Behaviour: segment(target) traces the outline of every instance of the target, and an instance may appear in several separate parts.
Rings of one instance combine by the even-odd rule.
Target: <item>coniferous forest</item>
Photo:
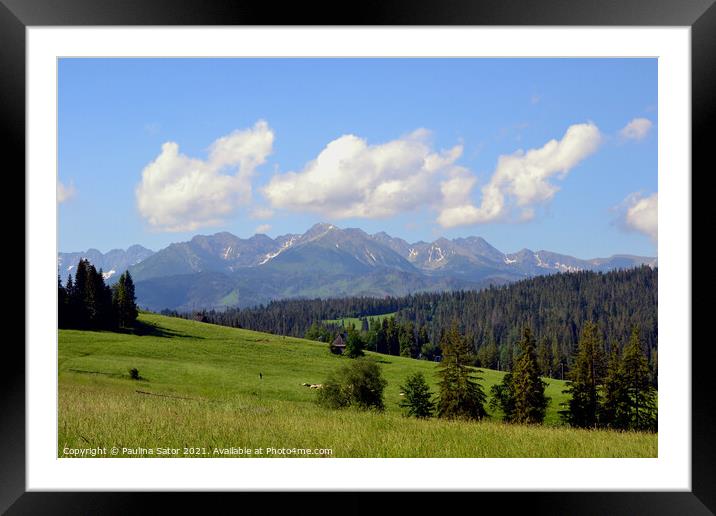
[[[111,287],[105,284],[102,270],[97,270],[87,259],[79,260],[74,278],[70,274],[65,285],[58,279],[58,328],[108,330],[133,327],[138,314],[133,281],[128,271],[122,274],[117,282]]]
[[[580,335],[586,323],[593,323],[607,356],[614,350],[619,351],[627,344],[634,328],[638,327],[646,355],[652,383],[656,383],[657,355],[657,292],[658,268],[643,267],[602,273],[578,272],[541,276],[502,286],[481,290],[415,294],[399,298],[353,298],[274,301],[265,306],[188,314],[167,313],[217,324],[326,341],[347,328],[324,321],[350,317],[359,318],[361,325],[354,329],[362,334],[366,349],[397,355],[431,359],[441,355],[440,343],[443,335],[457,322],[458,331],[468,340],[478,366],[510,371],[520,350],[519,343],[524,327],[530,328],[535,342],[535,351],[541,375],[566,379],[574,364]],[[395,312],[395,316],[378,321],[368,316]]]
[[[642,268],[604,273],[582,272],[539,277],[485,290],[417,294],[401,298],[357,298],[281,301],[249,310],[206,311],[193,314],[168,314],[285,335],[292,334],[327,343],[332,350],[334,336],[342,334],[346,344],[343,354],[352,359],[364,356],[363,350],[438,361],[439,391],[435,399],[422,377],[406,377],[404,407],[413,416],[479,420],[486,417],[487,394],[483,388],[478,367],[508,371],[500,384],[492,385],[490,405],[506,423],[542,424],[549,402],[544,377],[564,378],[569,398],[560,414],[565,423],[573,427],[657,431],[657,269]],[[59,328],[120,331],[135,325],[138,314],[133,281],[128,271],[111,287],[104,283],[104,275],[85,259],[79,261],[74,278],[70,275],[64,287],[58,277]],[[349,379],[362,379],[364,362],[358,363],[359,375],[348,365],[345,372]],[[336,323],[348,316],[360,323]],[[385,385],[376,369],[376,385]],[[335,393],[344,393],[338,381]],[[382,395],[374,402],[382,408]]]

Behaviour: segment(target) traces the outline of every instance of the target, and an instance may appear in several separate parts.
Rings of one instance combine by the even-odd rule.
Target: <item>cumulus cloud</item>
[[[648,196],[644,196],[640,193],[633,193],[628,196],[622,204],[624,210],[623,221],[626,227],[633,230],[644,234],[650,237],[656,243],[658,239],[658,194],[656,193]]]
[[[144,168],[141,181],[135,191],[137,206],[140,213],[154,228],[165,231],[190,231],[201,227],[215,225],[239,206],[248,202],[251,197],[251,178],[256,168],[264,162],[272,150],[274,135],[266,121],[260,120],[251,128],[235,131],[216,140],[210,147],[207,160],[192,158],[180,153],[178,143],[168,142],[162,145],[162,150],[158,157]]]
[[[271,230],[272,226],[268,224],[263,224],[261,225],[260,225],[255,229],[255,233],[258,234],[264,234]]]
[[[649,119],[643,118],[635,118],[628,123],[624,128],[622,128],[619,134],[625,140],[641,140],[647,135],[653,124]]]
[[[381,144],[370,145],[366,140],[354,135],[344,135],[332,141],[301,171],[293,171],[275,175],[263,189],[264,194],[274,208],[316,212],[333,219],[353,217],[380,218],[438,203],[440,199],[440,189],[438,181],[445,174],[460,174],[462,169],[454,164],[464,151],[461,144],[443,152],[434,152],[428,142],[430,134],[426,129],[419,129],[404,137]]]
[[[66,202],[75,196],[76,190],[73,184],[66,186],[60,181],[58,179],[57,184],[57,202],[61,204],[62,203]]]
[[[478,207],[472,203],[470,191],[475,182],[474,177],[462,172],[447,180],[442,182],[441,188],[444,198],[443,207],[438,218],[439,224],[447,228],[463,225],[484,223],[506,219],[515,207],[519,210],[518,220],[525,221],[534,217],[534,206],[549,202],[560,188],[549,180],[562,179],[579,163],[597,150],[602,138],[599,129],[592,123],[570,125],[561,140],[551,140],[540,148],[517,152],[511,155],[503,155],[498,158],[497,166],[490,180],[481,189],[481,203]]]

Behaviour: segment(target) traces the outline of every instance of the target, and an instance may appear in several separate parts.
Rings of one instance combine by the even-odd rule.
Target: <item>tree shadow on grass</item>
[[[166,338],[176,338],[199,339],[205,339],[205,337],[194,335],[189,335],[172,330],[145,323],[140,321],[136,321],[134,327],[120,329],[119,332],[132,335],[143,336],[148,336]]]

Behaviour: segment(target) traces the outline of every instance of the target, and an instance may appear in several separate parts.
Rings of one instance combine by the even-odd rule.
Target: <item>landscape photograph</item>
[[[62,58],[58,60],[57,275],[57,458],[658,458],[658,59],[608,58],[295,58]]]

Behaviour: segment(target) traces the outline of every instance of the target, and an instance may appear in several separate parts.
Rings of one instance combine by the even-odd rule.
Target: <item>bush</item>
[[[342,408],[350,406],[356,406],[362,409],[384,410],[383,392],[387,383],[383,377],[379,365],[372,360],[364,358],[359,358],[342,367],[336,371],[323,383],[323,387],[319,390],[318,403],[329,408]]]
[[[347,338],[346,346],[344,354],[350,358],[358,358],[364,356],[363,348],[364,344],[360,334],[354,330],[349,330]]]
[[[130,377],[134,380],[139,380],[140,378],[139,373],[137,368],[130,368],[129,371]]]

